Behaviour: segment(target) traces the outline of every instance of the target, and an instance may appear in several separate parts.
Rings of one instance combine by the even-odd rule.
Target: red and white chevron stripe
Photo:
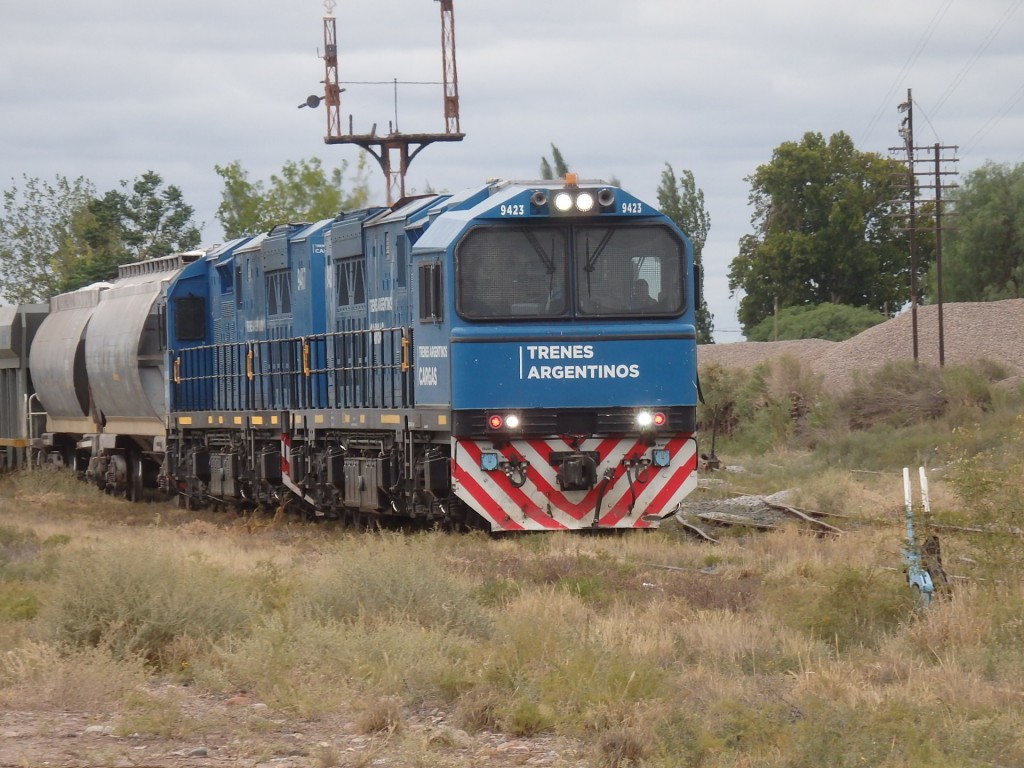
[[[666,445],[671,457],[670,466],[661,468],[649,467],[642,483],[634,474],[631,488],[623,458],[649,455],[650,448],[634,438],[592,438],[579,443],[578,450],[599,453],[597,484],[589,491],[561,491],[558,486],[557,469],[549,463],[550,452],[571,450],[570,441],[556,438],[514,440],[498,451],[487,441],[453,439],[452,475],[455,494],[489,521],[493,531],[566,530],[592,528],[604,472],[614,467],[612,478],[605,487],[600,509],[599,528],[645,528],[658,526],[657,519],[669,515],[696,485],[697,452],[696,442],[690,435],[680,434],[670,439]],[[525,483],[517,489],[503,471],[483,471],[480,466],[481,454],[496,450],[509,461],[520,457],[528,463]]]
[[[282,431],[281,436],[281,463],[282,479],[285,486],[297,496],[302,499],[315,508],[317,507],[316,501],[301,490],[291,477],[291,439],[290,434],[286,431]]]

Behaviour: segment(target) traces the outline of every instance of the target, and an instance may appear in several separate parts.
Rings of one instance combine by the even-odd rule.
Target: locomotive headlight
[[[644,429],[652,427],[660,427],[665,425],[667,421],[666,415],[662,412],[654,412],[645,409],[638,412],[635,419],[637,425],[640,429]]]
[[[577,209],[581,212],[586,213],[593,209],[595,201],[594,196],[588,192],[581,192],[576,198],[575,202]]]
[[[568,212],[573,206],[573,199],[572,195],[566,192],[558,192],[554,198],[554,207],[560,212]]]
[[[510,414],[492,414],[488,417],[487,424],[490,429],[495,430],[504,428],[511,429],[517,429],[521,424],[520,418],[516,413]]]

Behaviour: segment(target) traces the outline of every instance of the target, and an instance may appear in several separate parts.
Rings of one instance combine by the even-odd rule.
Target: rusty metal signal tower
[[[327,114],[327,133],[324,138],[325,144],[355,144],[369,152],[379,163],[385,176],[387,191],[387,201],[389,206],[405,196],[405,177],[410,163],[420,151],[432,143],[461,141],[465,135],[460,131],[458,85],[455,51],[455,38],[453,0],[434,0],[440,3],[441,15],[442,75],[445,133],[401,133],[396,125],[390,127],[387,135],[377,136],[375,123],[370,133],[359,134],[353,133],[352,116],[349,116],[347,133],[342,133],[341,116],[341,95],[343,90],[338,72],[338,52],[336,22],[333,12],[336,0],[325,0],[325,14],[323,18],[325,75],[323,96],[310,96],[301,106],[317,107],[321,101],[325,102]]]

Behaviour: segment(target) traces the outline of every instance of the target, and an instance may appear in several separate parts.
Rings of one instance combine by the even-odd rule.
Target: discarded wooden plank
[[[700,539],[708,542],[716,544],[720,542],[697,526],[677,518],[676,523],[686,532]]]
[[[747,527],[755,528],[761,530],[773,530],[774,526],[770,524],[758,522],[751,519],[742,517],[738,515],[729,515],[718,513],[698,513],[696,517],[707,522],[720,525]]]
[[[844,531],[823,521],[810,516],[801,511],[791,507],[773,502],[765,501],[765,504],[771,508],[779,510],[820,528],[840,536]]]

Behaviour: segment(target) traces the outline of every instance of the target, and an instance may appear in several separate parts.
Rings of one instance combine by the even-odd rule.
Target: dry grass
[[[726,538],[714,547],[664,532],[619,536],[532,536],[495,540],[483,536],[357,535],[311,526],[240,526],[227,519],[185,517],[163,505],[136,507],[66,487],[31,494],[18,478],[1,479],[0,594],[30,595],[39,603],[37,614],[1,613],[0,629],[9,649],[0,660],[0,707],[121,713],[120,729],[169,737],[234,729],[245,738],[263,739],[257,720],[232,721],[191,708],[189,696],[226,698],[242,691],[281,717],[317,723],[346,713],[348,732],[369,740],[353,752],[326,742],[308,752],[308,765],[355,765],[399,757],[424,768],[473,764],[492,731],[511,739],[557,739],[569,764],[613,768],[633,766],[940,766],[1023,763],[1024,597],[1018,579],[984,580],[960,554],[980,555],[988,545],[965,532],[943,535],[948,570],[961,578],[952,596],[922,611],[902,581],[902,489],[898,475],[858,475],[833,468],[804,486],[802,504],[825,504],[846,518],[842,537],[819,539],[788,525],[768,534]],[[937,476],[932,493],[939,514],[956,513],[957,496]],[[424,730],[421,723],[439,711],[461,730]],[[576,754],[573,739],[586,743],[585,755]]]

